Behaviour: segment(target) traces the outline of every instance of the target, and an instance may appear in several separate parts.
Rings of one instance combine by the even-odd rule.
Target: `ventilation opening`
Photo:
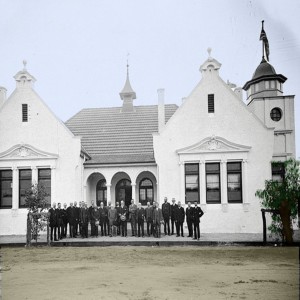
[[[209,94],[208,97],[208,113],[214,113],[215,108],[214,105],[214,94]]]
[[[22,104],[22,122],[28,122],[28,104]]]

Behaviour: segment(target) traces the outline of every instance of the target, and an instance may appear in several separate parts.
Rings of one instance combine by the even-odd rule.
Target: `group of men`
[[[76,201],[69,206],[65,203],[63,209],[60,202],[57,206],[55,202],[49,210],[49,225],[51,229],[50,234],[51,241],[57,241],[67,237],[67,228],[69,224],[69,238],[75,238],[79,236],[83,238],[88,238],[88,226],[90,223],[91,233],[90,237],[107,236],[114,236],[119,235],[123,237],[127,237],[127,223],[130,222],[132,236],[143,237],[145,236],[144,224],[146,223],[146,233],[148,237],[153,236],[159,238],[161,237],[161,225],[164,224],[164,231],[165,235],[173,235],[175,226],[177,237],[183,236],[183,225],[186,215],[189,235],[189,237],[193,237],[193,229],[194,231],[194,239],[200,240],[200,229],[199,225],[203,212],[195,201],[195,207],[191,207],[191,203],[188,203],[186,210],[182,207],[180,201],[176,205],[174,197],[171,204],[167,200],[166,196],[161,209],[156,201],[151,206],[149,201],[144,209],[139,202],[136,206],[132,198],[131,203],[128,208],[122,200],[120,204],[117,202],[115,207],[109,201],[106,207],[102,201],[99,207],[92,200],[92,204],[89,208],[85,202],[80,202],[78,207]],[[170,229],[170,222],[171,220],[172,233]]]

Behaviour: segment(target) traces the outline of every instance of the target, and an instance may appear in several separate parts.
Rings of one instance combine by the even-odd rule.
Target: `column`
[[[109,202],[110,201],[114,206],[115,204],[115,198],[112,202],[111,195],[111,184],[106,184],[107,190],[107,202]]]
[[[87,202],[87,185],[84,185],[83,188],[83,201],[86,202]],[[73,202],[72,200],[71,202]]]
[[[54,166],[49,167],[51,168],[51,205],[54,202],[56,202],[56,170],[55,172],[56,167]]]
[[[200,189],[200,202],[201,206],[204,205],[206,205],[206,182],[205,165],[205,161],[203,160],[202,159],[199,163],[199,171],[200,179],[199,177]]]
[[[245,159],[243,159],[242,164],[242,191],[243,203],[243,207],[244,211],[248,211],[249,209],[249,201],[247,188],[248,186],[248,173],[247,169],[248,161]]]
[[[31,168],[32,172],[32,185],[34,185],[38,183],[38,170],[36,166],[32,166]]]
[[[131,184],[132,188],[132,199],[134,199],[134,203],[137,204],[138,204],[139,200],[138,202],[138,199],[136,199],[136,184],[135,183],[133,184],[134,183]]]
[[[226,160],[222,160],[221,163],[221,196],[222,210],[223,212],[227,212],[228,210],[228,200],[227,183],[227,162]]]
[[[17,167],[13,167],[12,170],[13,174],[12,187],[12,209],[18,209],[19,207],[19,174],[18,169]]]

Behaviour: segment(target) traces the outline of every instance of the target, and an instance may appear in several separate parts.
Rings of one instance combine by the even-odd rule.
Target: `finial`
[[[264,20],[262,20],[262,29],[264,29]]]
[[[129,61],[128,56],[129,58],[129,53],[127,53],[127,76],[129,73],[129,64],[128,59]]]
[[[23,60],[23,67],[24,65],[23,69],[25,72],[26,68],[27,62],[26,60]]]
[[[209,47],[207,50],[207,51],[209,55],[210,58],[211,56],[211,54],[212,48]]]

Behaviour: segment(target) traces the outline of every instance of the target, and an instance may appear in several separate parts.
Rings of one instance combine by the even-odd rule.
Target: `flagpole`
[[[262,60],[265,60],[265,49],[264,40],[262,40]],[[262,20],[262,30],[264,30],[264,20]]]

